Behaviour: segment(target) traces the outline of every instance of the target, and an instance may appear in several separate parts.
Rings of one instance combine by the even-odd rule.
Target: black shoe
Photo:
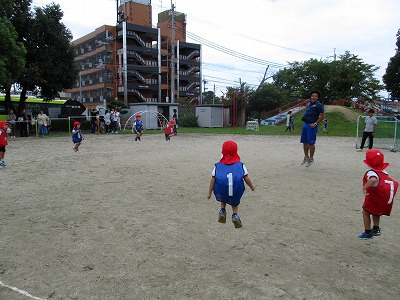
[[[380,236],[381,234],[381,229],[379,229],[381,228],[375,229],[373,227],[371,231],[373,236]]]

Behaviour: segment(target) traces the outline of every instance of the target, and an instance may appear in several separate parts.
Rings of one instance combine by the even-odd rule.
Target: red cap
[[[1,121],[0,124],[0,129],[1,129],[5,128],[3,127],[10,124],[9,123],[5,121]]]
[[[387,168],[389,164],[390,163],[384,162],[384,154],[379,150],[373,149],[367,150],[366,157],[366,158],[363,162],[367,165],[372,169],[374,170],[381,171]]]
[[[136,114],[136,118],[142,117],[141,116],[141,114]]]
[[[78,125],[80,125],[80,122],[76,121],[73,123],[74,128],[75,127]]]
[[[229,141],[225,141],[222,146],[222,153],[223,157],[219,161],[223,164],[232,164],[238,162],[240,162],[240,157],[237,152],[238,151],[238,147],[236,143],[232,140],[227,140]]]

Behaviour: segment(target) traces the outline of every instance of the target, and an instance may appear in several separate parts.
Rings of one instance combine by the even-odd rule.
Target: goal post
[[[387,149],[393,152],[397,152],[400,151],[400,130],[399,126],[400,122],[396,117],[388,116],[375,116],[377,120],[377,124],[376,129],[374,136],[374,140],[373,147],[380,149]],[[365,119],[369,116],[359,116],[357,120],[356,146],[356,149],[360,147],[364,129],[365,129]],[[368,138],[364,147],[368,147]]]

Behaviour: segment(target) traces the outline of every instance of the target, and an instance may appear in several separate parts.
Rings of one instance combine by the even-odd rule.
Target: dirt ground
[[[400,292],[398,277],[400,266],[400,201],[397,195],[391,217],[382,217],[382,236],[363,242],[356,237],[363,231],[361,211],[362,202],[361,179],[367,168],[362,162],[366,154],[355,152],[354,138],[318,137],[315,164],[309,168],[300,165],[303,157],[299,137],[279,136],[178,134],[167,143],[161,134],[144,135],[141,142],[134,142],[132,135],[87,135],[78,153],[73,153],[70,137],[20,138],[11,140],[6,153],[7,168],[1,169],[0,252],[0,300],[40,299],[299,299],[398,299]],[[219,205],[214,199],[208,200],[206,196],[213,166],[220,158],[221,144],[228,139],[233,139],[238,143],[240,155],[257,190],[247,189],[238,210],[244,227],[236,230],[232,223],[218,224],[217,219]],[[400,180],[400,154],[385,150],[386,160],[391,163],[387,171],[394,178]]]

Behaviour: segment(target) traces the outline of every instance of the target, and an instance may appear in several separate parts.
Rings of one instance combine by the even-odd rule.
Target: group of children
[[[371,149],[366,152],[366,157],[363,162],[370,168],[363,176],[363,182],[362,191],[365,196],[362,213],[364,226],[364,231],[357,238],[365,240],[381,235],[380,220],[380,216],[385,215],[390,216],[393,204],[393,201],[398,189],[399,183],[390,177],[386,171],[389,163],[384,161],[384,154],[379,150],[375,149]],[[226,223],[226,205],[232,206],[232,222],[235,228],[242,228],[242,222],[238,214],[238,208],[245,190],[245,182],[253,192],[255,187],[249,177],[248,171],[246,167],[241,161],[238,151],[238,146],[234,141],[228,140],[223,143],[222,148],[222,158],[215,165],[213,169],[207,197],[209,200],[213,192],[217,201],[221,203],[218,215],[218,222],[222,223]],[[7,145],[7,130],[10,125],[6,122],[2,121],[0,124],[0,168],[7,167],[4,159]],[[72,132],[72,140],[74,144],[73,151],[78,152],[83,138],[79,122],[74,122]],[[136,134],[135,141],[139,141],[144,129],[140,114],[137,113],[133,128]],[[174,120],[172,120],[164,126],[166,140],[168,141],[170,135],[173,135]]]
[[[363,176],[363,182],[362,191],[365,196],[362,213],[365,231],[357,237],[365,241],[381,235],[380,220],[380,216],[385,215],[390,216],[394,198],[397,192],[399,183],[390,177],[385,170],[390,163],[384,162],[384,155],[380,150],[373,149],[366,151],[366,157],[363,162],[370,168]],[[213,169],[207,197],[209,200],[213,192],[217,201],[220,202],[220,209],[218,215],[218,222],[222,223],[226,223],[226,204],[232,206],[232,222],[235,228],[242,228],[242,223],[238,213],[238,208],[245,189],[245,183],[254,191],[255,187],[249,177],[248,172],[245,166],[241,161],[237,152],[238,148],[236,142],[229,140],[222,144],[222,157]],[[371,228],[371,217],[373,226]]]

